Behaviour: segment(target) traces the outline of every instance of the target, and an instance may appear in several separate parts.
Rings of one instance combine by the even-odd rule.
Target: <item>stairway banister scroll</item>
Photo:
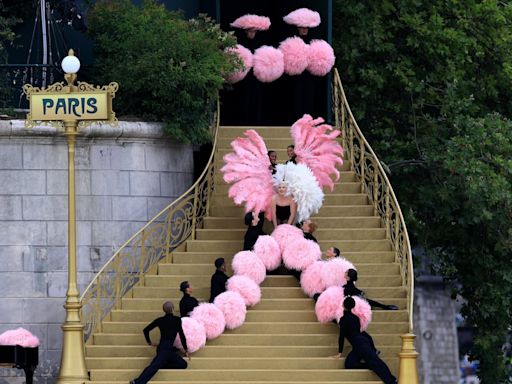
[[[387,236],[396,252],[396,261],[399,263],[402,277],[402,283],[407,289],[407,307],[409,314],[409,332],[413,333],[413,316],[414,282],[412,253],[406,225],[398,202],[390,182],[378,158],[362,133],[352,113],[345,94],[338,71],[334,68],[333,85],[333,105],[336,126],[342,131],[341,141],[343,146],[348,153],[351,168],[359,178],[374,207],[375,213],[379,214],[385,226]]]
[[[195,227],[201,225],[204,218],[209,215],[209,206],[208,202],[214,188],[214,157],[216,149],[220,115],[220,104],[218,99],[210,130],[213,138],[213,147],[208,162],[200,176],[190,188],[178,198],[162,210],[123,244],[103,266],[84,291],[81,297],[82,308],[81,321],[84,326],[84,339],[87,340],[113,308],[119,304],[123,296],[136,284],[144,279],[144,274],[159,261],[169,256],[174,249],[195,234]]]

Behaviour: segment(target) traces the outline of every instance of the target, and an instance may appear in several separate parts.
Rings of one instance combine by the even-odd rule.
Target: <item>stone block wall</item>
[[[62,338],[61,326],[65,313],[63,307],[67,282],[67,147],[65,139],[54,128],[38,127],[26,130],[23,121],[0,121],[0,332],[22,326],[38,336],[41,342],[40,363],[36,373],[38,383],[52,383],[58,371]],[[78,138],[76,151],[77,257],[78,279],[80,293],[99,269],[124,242],[162,209],[188,189],[193,184],[193,147],[164,138],[161,127],[157,124],[120,122],[118,127],[96,125],[85,130],[83,135]],[[25,382],[16,370],[1,369],[0,384]]]

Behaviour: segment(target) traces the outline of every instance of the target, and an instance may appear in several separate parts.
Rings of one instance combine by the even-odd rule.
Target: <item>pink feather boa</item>
[[[271,236],[266,235],[259,236],[252,250],[263,263],[267,271],[271,271],[279,267],[282,261],[281,252],[279,245],[275,239]]]
[[[38,347],[40,344],[39,339],[26,329],[20,327],[14,330],[8,330],[0,334],[0,345],[14,346],[18,345],[23,347],[32,348]]]
[[[261,290],[258,284],[257,284],[251,279],[245,276],[237,276],[235,275],[228,279],[226,286],[227,290],[230,291],[237,292],[244,300],[245,305],[250,307],[256,305],[261,299]]]
[[[322,40],[312,40],[309,45],[309,54],[307,70],[313,75],[318,76],[324,76],[328,74],[331,70],[334,65],[335,61],[335,57],[334,52],[332,48],[326,41]]]
[[[218,307],[213,304],[209,303],[200,303],[190,314],[190,318],[194,319],[203,325],[205,330],[206,336],[208,340],[214,339],[221,335],[225,328],[225,321],[224,316],[222,312]]]
[[[322,271],[324,262],[322,261],[316,261],[307,268],[301,273],[300,283],[303,290],[308,296],[312,297],[314,294],[321,293],[326,289],[322,276],[321,271]]]
[[[206,343],[206,332],[204,326],[198,321],[189,317],[181,318],[182,322],[182,325],[186,340],[188,349],[188,352],[192,353],[204,347]],[[184,351],[179,334],[175,338],[174,346],[180,350]]]
[[[239,44],[235,47],[230,47],[226,49],[226,52],[232,54],[237,55],[240,60],[242,61],[243,67],[239,70],[231,73],[226,76],[226,81],[231,84],[237,83],[245,78],[249,72],[252,67],[253,63],[253,59],[252,52],[248,49]]]
[[[320,295],[316,303],[315,307],[315,311],[317,318],[319,322],[324,324],[332,321],[333,320],[339,321],[339,320],[343,314],[343,308],[342,304],[344,299],[344,291],[342,287],[329,287]]]
[[[284,73],[284,60],[283,53],[279,50],[270,46],[263,46],[255,50],[253,57],[253,71],[254,75],[259,81],[267,83],[277,80]]]
[[[284,61],[284,72],[289,75],[298,75],[302,73],[306,69],[308,65],[309,51],[309,47],[301,38],[294,36],[287,39],[280,43],[279,50],[283,53]]]
[[[283,257],[283,262],[287,268],[302,271],[321,258],[321,251],[319,245],[315,242],[311,240],[308,240],[303,237],[301,238],[289,243],[285,247],[282,255]]]
[[[337,286],[342,286],[346,284],[346,279],[345,274],[348,269],[355,269],[354,265],[343,257],[337,257],[330,260],[324,262],[321,272],[322,279],[326,287]]]
[[[244,323],[246,315],[246,306],[244,301],[242,297],[236,292],[231,291],[227,291],[217,296],[214,300],[214,305],[218,307],[222,312],[224,316],[227,329],[234,329],[240,327]]]
[[[282,18],[288,24],[295,25],[299,27],[312,28],[316,27],[321,24],[321,19],[319,13],[311,10],[307,8],[301,8],[291,12],[287,15]]]
[[[251,14],[247,14],[238,18],[229,25],[234,28],[247,29],[252,29],[260,31],[268,30],[271,24],[270,20],[268,17]]]
[[[264,280],[266,276],[266,271],[265,267],[263,263],[254,252],[250,251],[241,251],[236,254],[233,259],[232,263],[232,267],[235,275],[242,275],[247,277],[254,281],[257,284],[261,284]]]
[[[302,230],[294,226],[286,224],[282,224],[277,226],[274,230],[271,235],[277,242],[282,252],[283,252],[287,244],[294,242],[304,237]]]

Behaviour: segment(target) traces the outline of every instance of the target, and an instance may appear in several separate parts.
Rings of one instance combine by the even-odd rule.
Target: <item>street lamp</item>
[[[112,101],[118,88],[118,84],[113,82],[108,85],[99,87],[83,82],[74,85],[80,65],[79,59],[74,56],[74,51],[70,49],[67,56],[62,61],[62,67],[67,85],[62,82],[56,83],[41,89],[28,84],[23,85],[23,89],[30,104],[30,110],[24,125],[28,128],[41,124],[49,124],[63,129],[62,134],[67,138],[68,156],[68,284],[65,303],[66,317],[62,326],[63,334],[63,341],[62,354],[59,374],[57,384],[78,384],[89,380],[85,362],[83,335],[83,325],[80,319],[81,304],[77,287],[76,234],[75,175],[75,154],[76,136],[80,134],[79,129],[96,121],[105,120],[113,124],[117,124],[117,119],[112,109]]]

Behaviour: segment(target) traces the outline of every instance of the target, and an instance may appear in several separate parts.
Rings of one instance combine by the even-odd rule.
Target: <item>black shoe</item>
[[[386,308],[386,310],[398,310],[399,308],[395,305],[387,305]]]
[[[132,380],[128,383],[131,384],[136,384],[135,380]]]

